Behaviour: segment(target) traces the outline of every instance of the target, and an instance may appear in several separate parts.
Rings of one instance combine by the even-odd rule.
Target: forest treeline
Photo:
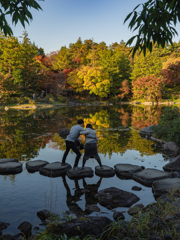
[[[111,99],[116,101],[121,100],[140,99],[157,101],[163,98],[166,99],[170,98],[174,100],[180,98],[180,76],[179,72],[180,66],[180,42],[173,45],[168,45],[163,49],[154,44],[152,53],[147,52],[146,56],[138,53],[132,58],[131,48],[126,46],[124,41],[107,46],[105,42],[97,43],[90,39],[82,41],[80,37],[75,43],[71,43],[68,47],[64,46],[59,50],[45,55],[43,49],[30,42],[27,32],[24,32],[20,42],[16,37],[5,37],[2,32],[0,35],[0,102],[14,102],[16,98],[21,97],[24,99],[32,98],[33,93],[39,94],[42,90],[51,94],[58,99],[62,96],[69,96],[90,97],[98,99]]]

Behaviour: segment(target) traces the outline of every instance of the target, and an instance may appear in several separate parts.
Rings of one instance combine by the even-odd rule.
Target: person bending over
[[[85,149],[83,159],[83,163],[82,168],[84,168],[86,161],[87,160],[92,157],[96,159],[102,169],[103,168],[97,149],[97,145],[96,143],[98,140],[95,130],[94,131],[91,124],[87,124],[85,130],[89,130],[89,134],[87,135],[85,135]],[[83,132],[80,132],[80,134],[83,134]],[[94,138],[91,137],[93,136]]]

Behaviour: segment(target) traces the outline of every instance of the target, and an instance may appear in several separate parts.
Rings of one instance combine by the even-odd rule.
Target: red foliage
[[[161,77],[157,78],[153,75],[152,75],[144,77],[140,78],[139,78],[133,82],[132,81],[132,86],[133,98],[136,99],[140,99],[144,98],[149,100],[153,99],[154,100],[159,100],[161,99],[162,91],[163,91],[165,86],[165,82],[163,78]]]
[[[180,62],[179,62],[175,64],[170,64],[167,69],[163,69],[162,71],[162,75],[165,79],[166,84],[169,86],[175,86],[180,84]]]
[[[69,73],[73,71],[74,69],[75,68],[66,69],[66,67],[63,71],[66,79],[67,79]]]

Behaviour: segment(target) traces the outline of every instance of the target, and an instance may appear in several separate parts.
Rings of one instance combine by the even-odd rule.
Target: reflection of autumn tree
[[[7,112],[2,113],[1,117],[2,119],[0,127],[1,132],[0,133],[0,158],[17,158],[20,160],[28,160],[37,156],[40,149],[45,147],[48,142],[53,138],[54,134],[58,132],[61,127],[64,123],[63,118],[66,119],[59,111],[58,114],[55,110],[51,110],[46,112],[40,111],[30,115],[28,113],[20,112],[11,112],[7,113]]]
[[[147,127],[151,125],[158,124],[161,112],[161,107],[155,107],[157,108],[150,107],[144,108],[138,107],[134,107],[132,113],[132,126],[134,126],[138,128],[139,129],[143,129],[141,128]]]
[[[142,157],[144,155],[154,155],[156,151],[154,150],[152,146],[154,143],[151,141],[145,140],[147,139],[142,139],[140,136],[138,131],[131,131],[131,136],[128,141],[128,143],[126,147],[130,150],[134,150],[135,148],[135,150],[140,152],[140,156]]]
[[[127,112],[123,109],[125,108],[122,108],[118,110],[118,114],[119,113],[122,115],[119,117],[122,121],[122,125],[125,127],[129,126],[129,121],[130,119],[129,112]]]

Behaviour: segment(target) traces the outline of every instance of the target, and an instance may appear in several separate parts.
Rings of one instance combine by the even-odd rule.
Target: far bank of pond
[[[99,139],[98,146],[98,150],[103,164],[112,167],[116,164],[121,163],[126,163],[162,170],[162,168],[167,162],[169,158],[162,153],[160,146],[139,136],[139,129],[158,123],[159,117],[164,106],[144,106],[118,105],[105,106],[99,105],[78,106],[58,108],[42,109],[38,108],[24,111],[11,110],[5,111],[0,109],[0,158],[17,158],[23,165],[23,171],[16,175],[0,175],[1,184],[0,188],[2,199],[0,206],[2,210],[0,221],[8,222],[10,225],[3,233],[15,234],[20,231],[16,228],[22,221],[29,221],[33,226],[41,224],[40,219],[36,215],[38,211],[45,209],[62,215],[62,212],[70,211],[75,215],[81,213],[85,214],[85,209],[90,200],[84,193],[80,197],[77,193],[77,187],[81,189],[87,188],[90,192],[97,191],[110,187],[116,187],[120,189],[134,193],[133,186],[141,187],[143,189],[135,193],[139,198],[139,203],[146,205],[155,201],[153,196],[151,187],[147,187],[131,179],[121,179],[116,175],[111,178],[101,178],[94,174],[93,178],[87,178],[76,181],[70,179],[66,176],[64,182],[62,177],[52,178],[40,175],[39,172],[29,173],[26,168],[26,162],[39,159],[51,162],[61,161],[65,148],[65,140],[60,138],[58,134],[62,128],[70,128],[76,124],[78,118],[83,118],[85,123],[91,123],[96,131]],[[113,219],[113,211],[106,208],[97,203],[101,212],[93,212],[88,216],[106,216]],[[98,163],[93,159],[89,159],[86,165],[94,170]],[[124,212],[126,219],[130,218],[127,207],[120,207],[115,210]],[[74,154],[70,153],[66,161],[72,166],[75,158]],[[81,166],[82,158],[79,164]]]

